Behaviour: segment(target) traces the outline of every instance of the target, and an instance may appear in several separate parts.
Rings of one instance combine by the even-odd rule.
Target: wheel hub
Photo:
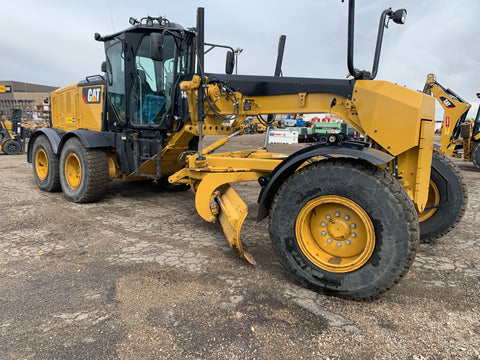
[[[440,201],[440,193],[437,186],[436,185],[431,179],[430,182],[427,202],[425,207],[426,209],[425,211],[418,215],[419,221],[420,222],[421,222],[425,221],[433,216],[437,210],[436,206],[439,205]]]
[[[65,177],[68,184],[71,189],[76,189],[80,186],[82,174],[81,164],[78,156],[74,153],[69,153],[65,160]]]
[[[342,273],[356,270],[365,264],[372,254],[375,244],[375,239],[373,225],[370,219],[363,209],[356,203],[344,197],[330,195],[320,197],[310,201],[301,211],[296,221],[296,233],[299,246],[310,261],[321,268],[334,272]]]
[[[48,162],[46,153],[44,149],[41,148],[36,152],[35,157],[35,167],[36,173],[38,177],[41,181],[45,181],[47,177],[48,173]]]

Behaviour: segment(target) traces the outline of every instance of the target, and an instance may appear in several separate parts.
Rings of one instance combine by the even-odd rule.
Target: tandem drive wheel
[[[108,161],[106,152],[103,150],[85,148],[79,139],[72,138],[67,141],[62,149],[60,159],[60,182],[65,198],[70,201],[80,203],[97,201],[103,197],[107,190],[108,176]]]
[[[42,135],[36,138],[32,148],[33,160],[32,162],[34,178],[39,188],[45,191],[50,192],[60,191],[59,166],[58,156],[54,154],[50,143],[46,136]]]
[[[455,165],[448,157],[441,153],[435,151],[433,155],[428,198],[425,211],[418,215],[420,223],[420,240],[425,243],[429,243],[450,231],[460,220],[465,212],[468,198],[467,193],[467,188],[459,169]]]
[[[316,291],[352,299],[366,299],[375,297],[393,286],[406,272],[413,261],[419,237],[418,219],[412,201],[397,180],[383,170],[363,161],[349,159],[337,159],[314,163],[303,168],[287,179],[276,195],[270,218],[270,232],[274,247],[280,260],[287,270],[302,284]]]

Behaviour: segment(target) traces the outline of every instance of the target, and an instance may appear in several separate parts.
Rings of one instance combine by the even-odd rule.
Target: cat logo
[[[84,87],[82,90],[83,99],[86,104],[100,103],[101,101],[101,87]]]
[[[440,99],[447,108],[455,108],[455,105],[448,99],[442,96],[440,96]]]

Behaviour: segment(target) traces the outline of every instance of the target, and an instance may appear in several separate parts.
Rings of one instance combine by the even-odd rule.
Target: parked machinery
[[[38,187],[47,191],[62,190],[68,201],[85,202],[99,200],[106,191],[108,181],[115,178],[168,180],[171,184],[190,188],[195,194],[195,207],[201,217],[211,223],[220,222],[229,243],[249,262],[255,263],[253,256],[244,249],[240,237],[241,228],[247,214],[247,207],[232,186],[235,182],[258,181],[261,186],[258,219],[270,218],[270,236],[280,261],[299,282],[316,291],[354,299],[373,298],[397,283],[413,262],[420,232],[417,214],[423,212],[428,202],[434,131],[434,98],[386,81],[375,81],[383,33],[387,20],[403,24],[406,11],[386,9],[381,16],[372,72],[355,69],[353,65],[354,0],[349,0],[348,66],[352,79],[325,79],[232,75],[234,53],[227,53],[226,74],[208,74],[204,72],[204,9],[198,8],[196,28],[188,30],[163,18],[131,19],[132,28],[107,36],[94,36],[105,44],[106,60],[103,69],[107,76],[95,76],[52,93],[52,128],[41,129],[34,133],[29,144],[28,155]],[[241,125],[248,116],[282,114],[286,113],[331,113],[342,118],[357,131],[368,135],[368,141],[348,141],[333,133],[327,141],[301,150],[289,156],[271,153],[262,148],[218,154],[217,149],[242,132]],[[203,138],[210,135],[226,135],[208,147],[203,145]]]
[[[7,120],[2,114],[0,117],[0,152],[4,151],[3,152],[8,155],[13,155],[20,154],[23,149],[23,129],[20,124],[20,120],[17,120],[17,116],[15,116],[15,112],[12,120]]]
[[[480,124],[479,114],[474,122],[466,120],[468,110],[472,106],[450,89],[444,87],[437,81],[434,74],[428,74],[424,89],[424,93],[431,95],[437,100],[444,110],[440,142],[434,151],[427,209],[419,217],[422,232],[421,236],[424,242],[430,242],[452,229],[461,220],[467,205],[467,189],[459,170],[447,156],[463,157],[465,161],[474,161],[475,155],[475,147],[477,148],[479,161],[480,159],[480,149],[478,145],[480,138],[479,128]]]
[[[428,74],[424,89],[424,93],[434,96],[443,109],[444,113],[441,131],[441,137],[439,151],[449,156],[461,158],[465,161],[472,161],[476,167],[480,169],[480,107],[477,113],[475,119],[468,120],[467,115],[471,105],[450,89],[446,88],[437,81],[434,74]],[[480,97],[480,93],[477,93],[477,97]]]

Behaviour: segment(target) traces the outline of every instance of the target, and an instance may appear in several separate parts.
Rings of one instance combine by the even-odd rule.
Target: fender
[[[285,181],[290,176],[299,168],[299,166],[313,157],[320,156],[328,158],[334,156],[336,157],[341,156],[354,157],[365,160],[376,165],[383,165],[393,160],[393,156],[376,149],[370,148],[368,144],[347,141],[338,143],[338,145],[332,145],[324,143],[300,150],[292,154],[284,160],[267,176],[263,176],[258,180],[262,188],[258,199],[259,209],[256,221],[260,221],[268,215],[275,195],[280,187]]]
[[[66,132],[64,130],[56,128],[40,128],[35,131],[31,136],[28,143],[27,158],[27,162],[32,163],[32,148],[36,138],[41,135],[45,135],[48,139],[52,147],[54,154],[58,154],[59,147],[61,140],[63,136]]]
[[[60,150],[64,145],[66,141],[73,137],[76,137],[80,139],[85,148],[113,148],[114,146],[113,139],[109,139],[109,137],[105,133],[97,131],[85,129],[76,129],[66,133],[62,138],[59,147]]]

